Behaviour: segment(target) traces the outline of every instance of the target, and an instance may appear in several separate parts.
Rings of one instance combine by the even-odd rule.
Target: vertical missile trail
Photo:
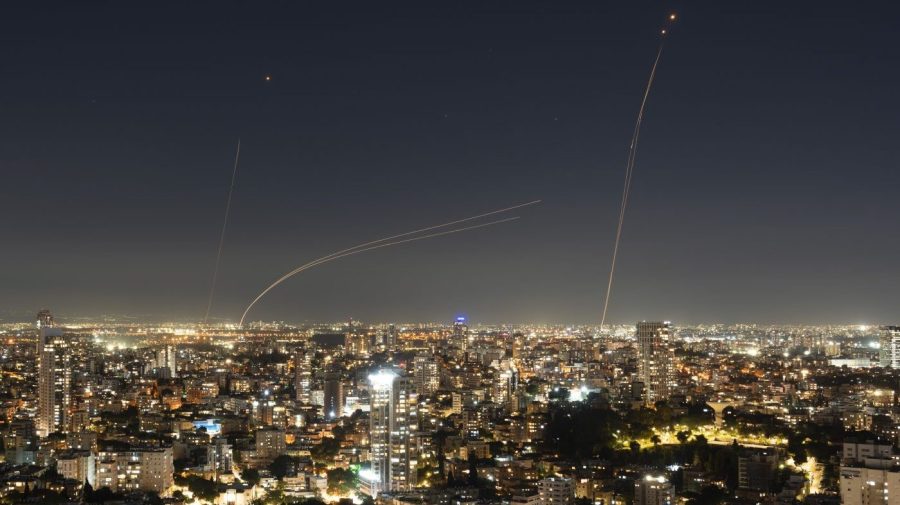
[[[676,16],[671,13],[667,18],[667,26],[661,30],[661,37],[659,45],[642,98],[629,146],[621,201],[608,280],[601,319],[600,330],[604,326],[613,283],[617,257],[619,248],[630,189],[633,175],[633,171],[636,159],[637,147],[642,123],[648,98],[656,75],[657,69],[665,43],[665,37],[668,31],[668,23],[675,22]]]
[[[230,186],[227,198],[223,223],[215,261],[207,307],[202,323],[206,324],[212,307],[217,282],[217,278],[226,232],[227,226],[235,183],[238,166],[240,150],[240,139],[238,139],[236,152]]]

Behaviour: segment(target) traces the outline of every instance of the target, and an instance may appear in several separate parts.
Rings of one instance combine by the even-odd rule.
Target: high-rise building
[[[636,333],[638,348],[638,371],[639,379],[644,385],[644,400],[647,405],[653,405],[657,401],[667,399],[670,394],[674,377],[674,355],[671,324],[667,322],[641,322],[637,324]]]
[[[54,327],[54,322],[53,317],[51,313],[48,309],[43,309],[38,312],[36,319],[36,325],[38,329],[45,327]]]
[[[343,383],[340,374],[332,373],[325,378],[323,392],[324,390],[324,408],[325,416],[329,419],[340,418],[343,414],[344,400],[345,402]]]
[[[348,354],[358,357],[368,357],[371,351],[371,346],[373,339],[373,335],[365,328],[353,324],[351,319],[348,331],[345,335],[345,349]]]
[[[880,351],[879,356],[880,366],[887,368],[900,368],[900,326],[885,326],[880,329]]]
[[[388,329],[385,335],[385,345],[387,349],[392,349],[396,347],[398,343],[398,332],[396,327],[394,324],[390,324]]]
[[[416,395],[430,395],[434,393],[438,390],[440,383],[439,368],[433,356],[415,356],[413,363],[413,373]]]
[[[155,358],[154,366],[157,378],[169,379],[177,377],[177,357],[176,359],[177,350],[174,345],[167,344],[159,348],[155,351]]]
[[[453,325],[453,332],[451,341],[453,346],[463,352],[467,351],[468,347],[469,331],[466,319],[464,316],[457,316]]]
[[[369,375],[371,412],[370,413],[371,479],[370,485],[373,493],[409,490],[416,483],[416,470],[417,460],[412,433],[415,429],[417,417],[416,408],[417,403],[412,381],[399,375],[393,370],[383,369]]]
[[[38,316],[39,333],[38,344],[38,408],[36,428],[37,434],[43,438],[54,432],[66,432],[68,428],[68,417],[71,406],[71,374],[70,351],[68,342],[64,337],[61,329],[53,327],[53,319],[48,311],[42,311]]]
[[[664,476],[658,476],[647,475],[643,478],[635,481],[634,501],[634,505],[672,505],[674,494],[674,487]]]
[[[309,404],[311,400],[312,364],[313,353],[311,349],[297,349],[294,360],[295,366],[294,386],[295,388],[295,399],[299,402]]]

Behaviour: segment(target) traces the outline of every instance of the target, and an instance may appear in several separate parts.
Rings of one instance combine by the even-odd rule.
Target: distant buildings
[[[671,326],[669,322],[638,322],[636,330],[636,335],[638,347],[638,376],[644,387],[644,400],[647,405],[653,405],[656,401],[669,399],[674,373],[674,356]]]
[[[175,346],[166,344],[162,346],[155,351],[155,372],[157,377],[164,379],[169,379],[177,377],[177,350]]]
[[[38,312],[36,319],[36,327],[39,329],[45,327],[53,327],[55,322],[51,313],[48,309],[43,309]]]
[[[413,372],[416,394],[421,395],[430,395],[436,392],[440,385],[439,368],[433,356],[419,355],[414,358],[413,363]]]
[[[214,487],[197,479],[215,480],[216,504],[236,505],[277,490],[290,497],[335,500],[365,493],[376,497],[380,505],[440,504],[447,505],[573,505],[590,501],[592,505],[673,505],[690,495],[676,496],[670,479],[683,482],[678,492],[724,497],[724,503],[835,505],[837,490],[850,505],[900,505],[894,443],[898,439],[896,370],[874,367],[864,373],[827,365],[830,359],[878,360],[883,349],[889,356],[899,329],[729,326],[679,327],[677,342],[669,322],[649,322],[610,328],[608,338],[592,326],[486,325],[470,328],[462,318],[441,324],[404,324],[402,335],[386,325],[351,324],[349,346],[344,324],[251,331],[226,329],[217,345],[196,345],[209,329],[78,325],[61,334],[48,311],[37,316],[40,337],[9,325],[0,352],[0,431],[3,443],[0,493],[66,493],[71,502],[81,499],[83,482],[124,495],[136,491],[173,492],[172,477],[182,485]],[[806,464],[791,462],[790,434],[821,426],[834,441],[838,425],[872,432],[859,440],[845,439],[840,457],[809,452]],[[599,441],[586,432],[597,421],[616,431]],[[619,433],[636,419],[652,429]],[[667,406],[655,414],[640,407],[662,400]],[[339,335],[332,344],[316,344],[316,335]],[[252,487],[250,470],[259,470],[260,482]],[[721,426],[726,405],[731,406],[727,428]]]

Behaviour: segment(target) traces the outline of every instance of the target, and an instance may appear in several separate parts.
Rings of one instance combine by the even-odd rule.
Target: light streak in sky
[[[267,287],[247,306],[240,319],[239,326],[242,326],[247,315],[254,305],[270,291],[281,283],[307,269],[344,257],[376,249],[457,233],[499,224],[519,219],[519,217],[512,217],[449,230],[426,234],[400,240],[394,240],[401,238],[481,218],[539,203],[540,199],[533,201],[441,224],[386,237],[361,244],[329,254],[300,266],[282,276]]]
[[[223,249],[233,192],[234,190],[239,159],[240,149],[240,139],[238,139],[231,182],[227,198],[223,223],[215,261],[214,267],[206,311],[202,322],[206,325],[212,306],[216,287],[220,261]]]
[[[636,157],[637,147],[642,123],[648,98],[655,78],[657,69],[664,46],[669,25],[677,19],[676,14],[670,14],[667,18],[666,25],[660,30],[660,42],[642,98],[630,143],[626,164],[624,183],[619,213],[609,274],[600,327],[601,331],[605,322],[612,288],[616,264],[630,189]]]

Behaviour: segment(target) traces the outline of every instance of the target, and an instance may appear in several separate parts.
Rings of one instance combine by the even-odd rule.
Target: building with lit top
[[[634,505],[671,505],[675,494],[673,485],[663,476],[657,476],[647,475],[643,478],[635,481]]]
[[[371,471],[363,475],[374,496],[382,492],[407,491],[416,483],[416,469],[417,461],[412,434],[415,429],[417,420],[416,407],[416,397],[413,382],[390,369],[382,369],[368,376],[370,388],[370,428],[369,437],[371,449]]]
[[[71,377],[72,371],[69,345],[60,328],[52,327],[53,320],[49,312],[42,311],[38,316],[39,335],[38,342],[38,408],[36,428],[38,435],[43,438],[55,432],[66,432],[68,427],[68,416],[71,409]]]
[[[468,348],[469,330],[465,316],[457,316],[453,325],[453,332],[451,340],[453,346],[463,352],[466,352]]]

